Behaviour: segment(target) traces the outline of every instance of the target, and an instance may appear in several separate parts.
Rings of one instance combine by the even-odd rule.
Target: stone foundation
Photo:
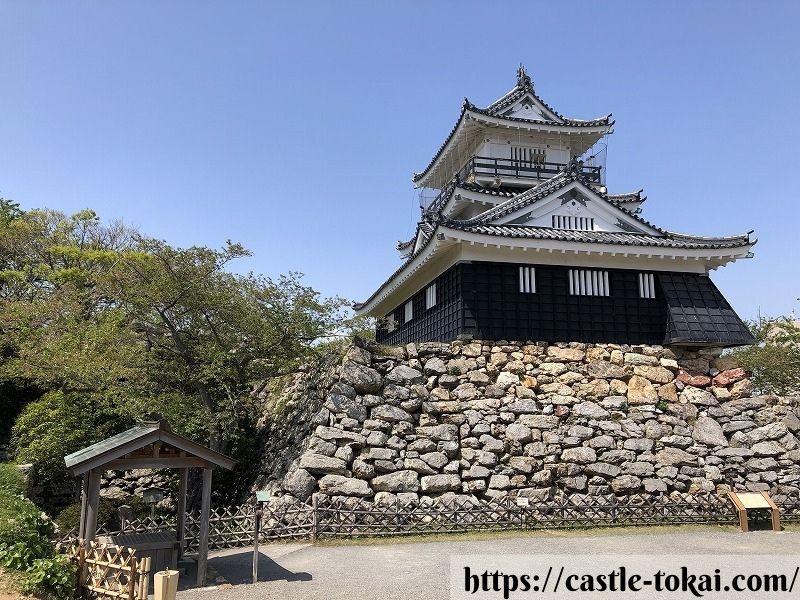
[[[296,403],[290,436],[274,440],[286,450],[266,455],[259,486],[306,501],[312,493],[383,500],[398,494],[406,498],[457,493],[487,499],[510,495],[540,500],[568,493],[615,494],[741,490],[764,490],[784,494],[796,490],[800,481],[797,398],[750,395],[751,386],[745,372],[718,350],[687,351],[656,346],[455,342],[411,344],[404,348],[352,346],[339,367],[332,369],[307,402]]]

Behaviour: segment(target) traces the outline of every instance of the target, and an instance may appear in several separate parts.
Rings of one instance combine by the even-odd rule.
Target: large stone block
[[[372,496],[372,491],[366,481],[360,479],[345,477],[338,475],[329,474],[321,478],[319,482],[320,491],[331,496],[336,495],[364,497]]]
[[[585,464],[596,462],[597,456],[594,449],[587,447],[576,447],[572,448],[567,448],[562,451],[561,456],[561,460],[565,462],[571,462]]]
[[[416,492],[420,490],[419,474],[412,470],[401,470],[395,472],[373,478],[370,483],[374,491],[396,492]]]
[[[344,363],[340,375],[341,380],[350,385],[359,393],[374,393],[380,391],[384,380],[378,371],[368,366],[349,360]]]
[[[658,401],[658,395],[656,390],[652,383],[647,379],[639,375],[633,375],[627,383],[627,395],[628,401],[631,405],[654,404]]]
[[[389,422],[413,421],[413,416],[401,408],[389,405],[382,405],[373,408],[371,411],[371,417],[374,419],[378,419]]]
[[[461,490],[461,479],[458,475],[452,474],[442,474],[440,475],[429,475],[421,478],[421,486],[422,492],[431,493],[438,493],[450,491],[457,491]]]
[[[699,417],[694,425],[692,436],[695,441],[713,447],[720,446],[724,447],[730,445],[724,435],[722,426],[713,419],[709,417]]]
[[[306,453],[301,456],[299,467],[312,473],[327,474],[336,474],[343,475],[347,470],[345,461],[341,459],[318,454]]]

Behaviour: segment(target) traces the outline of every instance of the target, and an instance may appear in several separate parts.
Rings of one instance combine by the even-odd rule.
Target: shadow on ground
[[[252,584],[253,553],[251,549],[225,551],[209,557],[207,584],[209,586],[229,584],[233,585]],[[312,575],[307,572],[294,572],[283,567],[275,560],[259,552],[258,573],[258,582],[283,581],[291,582],[298,581],[312,581]],[[185,572],[181,572],[179,583],[179,590],[187,590],[195,587],[197,572],[196,561],[188,562],[181,567],[185,567]]]

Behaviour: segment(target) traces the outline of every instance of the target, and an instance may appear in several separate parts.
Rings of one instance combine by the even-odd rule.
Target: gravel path
[[[339,545],[277,544],[263,547],[259,565],[259,584],[250,584],[252,550],[233,550],[214,553],[209,560],[210,566],[232,585],[225,584],[214,587],[180,592],[177,600],[262,600],[284,598],[332,600],[357,598],[366,599],[430,600],[449,597],[449,558],[455,554],[629,554],[670,555],[693,554],[800,554],[800,531],[739,533],[734,528],[711,528],[641,529],[621,533],[605,530],[600,533],[572,532],[537,532],[515,535],[460,537],[456,539],[390,542],[346,543]]]

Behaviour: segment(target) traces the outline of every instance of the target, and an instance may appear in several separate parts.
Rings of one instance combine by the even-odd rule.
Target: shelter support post
[[[197,586],[202,588],[205,584],[207,569],[209,524],[212,476],[212,467],[206,467],[203,471],[203,478],[200,527],[199,536],[199,545],[197,567]]]
[[[79,530],[79,539],[85,539],[87,502],[88,486],[88,473],[85,473],[81,479],[81,506]]]
[[[179,543],[179,556],[183,556],[185,541],[186,498],[188,482],[188,468],[181,468],[179,472],[180,481],[179,486],[177,509],[177,539]]]
[[[101,473],[94,469],[89,471],[88,476],[86,495],[86,507],[84,527],[84,539],[91,541],[95,539],[97,531],[97,526],[99,507],[99,499],[101,479]]]

